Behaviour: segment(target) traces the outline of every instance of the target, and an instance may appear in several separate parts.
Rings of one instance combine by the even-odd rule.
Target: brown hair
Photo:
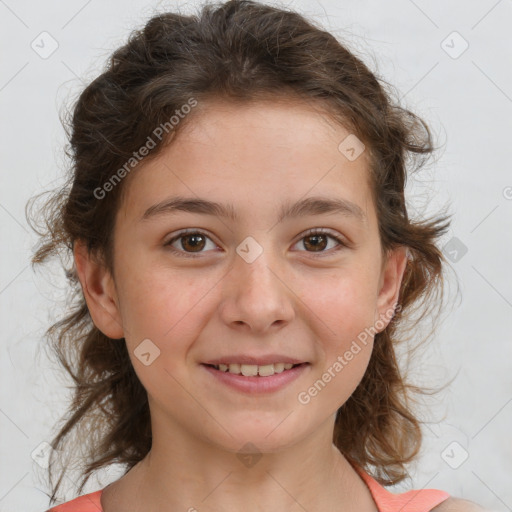
[[[426,391],[406,382],[397,362],[396,345],[404,340],[397,328],[408,325],[413,328],[437,304],[443,288],[443,257],[435,242],[449,228],[448,216],[413,222],[408,216],[404,195],[408,168],[423,166],[426,158],[435,150],[427,123],[392,100],[393,91],[332,35],[295,12],[246,0],[231,0],[221,4],[204,4],[196,17],[169,13],[155,15],[142,29],[132,32],[127,43],[112,54],[103,73],[85,88],[75,104],[69,124],[71,168],[66,185],[53,193],[43,206],[44,228],[33,226],[42,238],[32,261],[35,266],[53,255],[62,254],[73,295],[72,309],[46,332],[53,350],[75,383],[74,396],[64,423],[52,443],[53,450],[49,473],[52,482],[53,456],[75,432],[74,448],[80,443],[86,465],[78,495],[93,472],[112,463],[123,464],[127,472],[149,452],[152,438],[147,394],[131,364],[124,339],[111,340],[93,324],[72,263],[72,246],[77,239],[85,240],[90,250],[102,255],[107,266],[112,271],[112,238],[115,214],[119,208],[124,181],[116,182],[103,200],[93,192],[104,186],[148,139],[150,135],[193,97],[200,103],[214,97],[241,102],[283,95],[325,107],[325,111],[357,135],[370,151],[372,191],[377,210],[382,247],[385,251],[403,244],[411,251],[399,294],[399,307],[387,328],[376,335],[373,354],[361,383],[337,413],[333,441],[346,458],[365,468],[374,465],[374,477],[382,484],[398,483],[408,475],[404,466],[418,454],[422,440],[420,424],[411,407],[412,394]],[[158,141],[146,159],[154,157],[173,138],[169,135]],[[52,501],[67,470],[66,465],[53,489]],[[175,134],[194,117],[190,115],[169,133]]]

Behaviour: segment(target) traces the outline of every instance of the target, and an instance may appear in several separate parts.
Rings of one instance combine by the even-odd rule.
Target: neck
[[[200,440],[183,439],[179,442],[161,437],[153,437],[152,448],[148,455],[120,480],[105,490],[102,500],[104,512],[159,510],[165,512],[184,510],[191,512],[221,510],[225,512],[258,512],[264,510],[282,510],[326,512],[335,510],[352,511],[376,511],[375,504],[364,483],[347,460],[332,443],[318,444],[318,438],[305,440],[278,452],[245,454],[229,452]]]

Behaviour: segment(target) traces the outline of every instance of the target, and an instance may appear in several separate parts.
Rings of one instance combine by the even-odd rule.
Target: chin
[[[282,418],[279,421],[269,422],[269,424],[255,426],[254,424],[246,423],[238,423],[236,429],[228,429],[231,436],[223,431],[222,439],[209,439],[210,442],[225,450],[236,454],[253,453],[277,453],[296,443],[300,440],[300,436],[297,436],[297,430],[290,430],[290,426],[284,427],[282,425],[278,426]]]

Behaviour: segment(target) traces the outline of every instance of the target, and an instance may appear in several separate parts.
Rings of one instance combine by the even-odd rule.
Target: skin
[[[325,512],[335,510],[366,512],[377,510],[366,485],[331,441],[336,411],[350,397],[365,373],[373,347],[372,337],[351,360],[308,404],[298,403],[297,394],[308,389],[348,349],[359,334],[382,318],[379,331],[386,327],[396,301],[407,258],[405,248],[399,248],[382,258],[377,219],[368,181],[368,150],[351,162],[337,148],[350,132],[307,104],[273,100],[241,106],[218,101],[199,105],[191,123],[157,158],[136,169],[124,182],[126,194],[117,216],[114,235],[114,270],[113,275],[79,242],[75,244],[75,263],[94,324],[111,339],[125,338],[134,369],[148,393],[154,445],[146,458],[101,494],[104,512],[197,510],[222,512],[276,510]],[[271,352],[286,354],[310,363],[303,374],[280,391],[263,396],[243,394],[216,381],[199,363],[232,353],[264,354]],[[151,206],[173,195],[204,198],[221,203],[232,203],[239,217],[237,221],[189,212],[167,213],[141,222],[141,215]],[[314,196],[342,198],[358,205],[364,214],[363,220],[337,213],[292,218],[277,222],[277,212],[282,203]],[[198,258],[189,258],[172,253],[166,243],[184,228],[197,228],[206,234]],[[318,253],[303,233],[310,228],[326,228],[348,244],[336,252],[337,242],[329,237]],[[146,367],[133,352],[145,338],[159,348],[160,356]],[[264,251],[249,264],[235,250],[250,235]],[[249,468],[237,455],[247,441],[256,446],[262,457]],[[175,250],[191,251],[190,237],[173,242]]]
[[[486,509],[475,503],[471,501],[458,498],[449,498],[443,502],[439,505],[437,507],[433,508],[431,512],[492,512],[490,509]]]

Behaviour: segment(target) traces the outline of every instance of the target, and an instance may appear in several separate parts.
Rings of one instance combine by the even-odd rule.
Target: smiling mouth
[[[267,377],[288,371],[295,367],[307,365],[308,363],[293,364],[287,363],[277,363],[265,365],[256,365],[232,363],[233,364],[221,364],[217,365],[209,364],[205,364],[205,365],[221,372],[250,377]]]

